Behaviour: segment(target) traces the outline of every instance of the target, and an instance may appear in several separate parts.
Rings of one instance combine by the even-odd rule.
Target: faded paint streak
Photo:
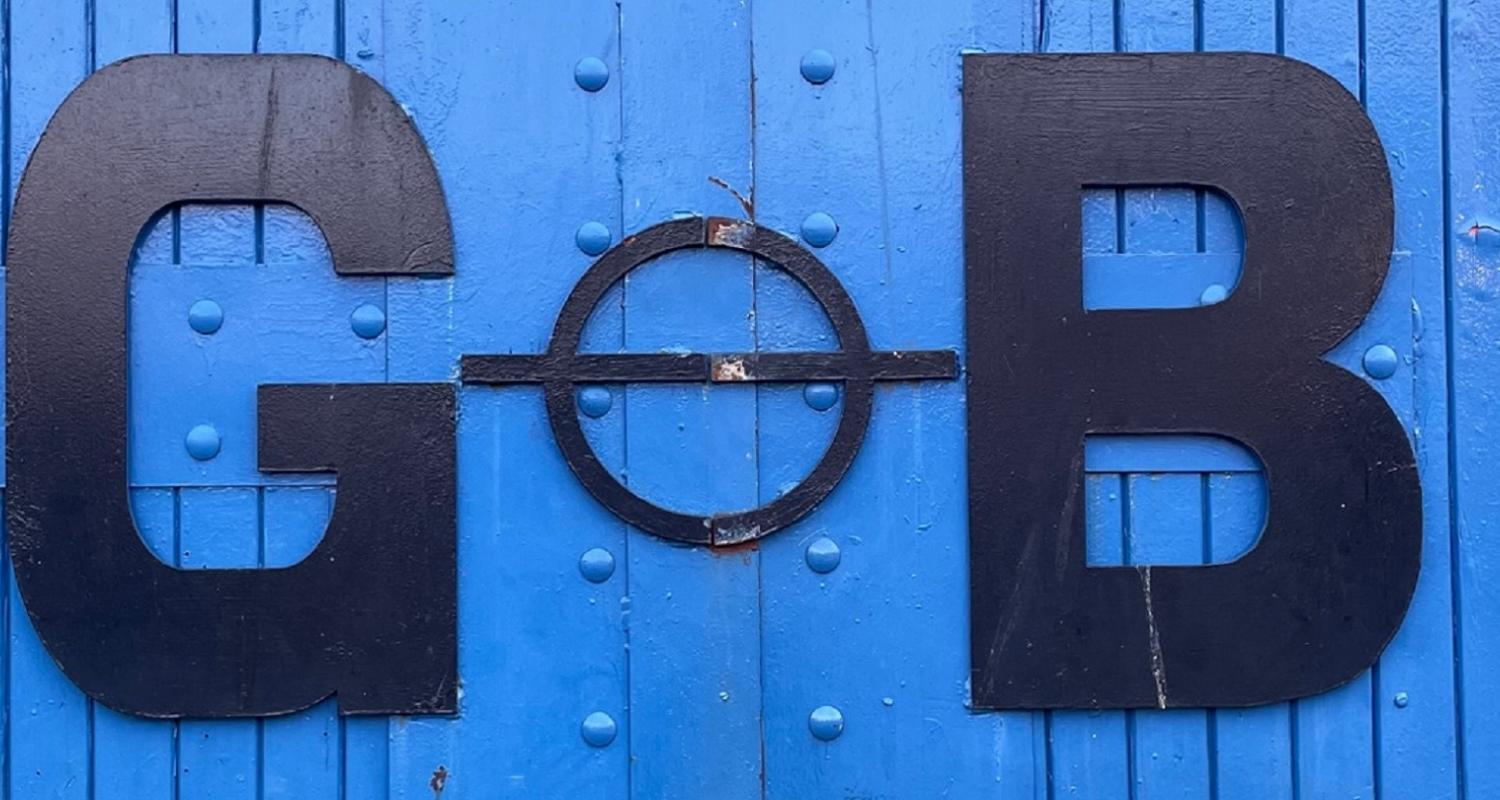
[[[1167,705],[1165,668],[1158,628],[1155,621],[1151,585],[1151,566],[1138,566],[1137,570],[1141,577],[1142,589],[1146,611],[1146,616],[1149,634],[1149,645],[1151,657],[1151,671],[1153,676],[1158,708],[1165,710]]]

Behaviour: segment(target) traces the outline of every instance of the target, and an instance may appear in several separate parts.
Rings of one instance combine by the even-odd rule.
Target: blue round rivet
[[[213,426],[205,424],[199,424],[190,429],[185,440],[185,444],[187,451],[194,459],[202,461],[211,459],[219,453],[221,445],[220,436]]]
[[[575,240],[579,249],[588,255],[595,256],[604,252],[609,246],[611,242],[611,235],[609,229],[601,223],[590,220],[579,227],[576,233]]]
[[[844,726],[843,714],[836,707],[824,705],[814,709],[809,716],[809,728],[812,734],[817,738],[824,741],[830,741],[836,738],[842,733]]]
[[[607,713],[596,711],[586,716],[581,725],[581,734],[584,741],[591,746],[600,748],[610,745],[615,738],[618,729],[615,722]]]
[[[586,57],[577,62],[574,75],[578,86],[589,92],[596,92],[600,90],[607,84],[609,77],[609,68],[601,59],[594,57]]]
[[[835,72],[836,64],[833,55],[824,49],[814,49],[808,51],[802,58],[800,64],[801,73],[806,80],[814,84],[823,84],[832,78]]]
[[[808,544],[805,553],[805,559],[810,569],[821,574],[829,573],[839,565],[841,560],[841,551],[836,542],[827,537],[820,537]]]
[[[198,333],[207,335],[215,333],[222,325],[224,316],[222,308],[214,301],[206,299],[200,299],[192,304],[189,310],[188,319],[191,328]]]
[[[607,550],[595,547],[585,551],[579,559],[579,570],[583,577],[593,583],[602,583],[610,578],[614,570],[615,564],[613,555]]]
[[[837,223],[829,214],[822,212],[815,212],[807,217],[803,222],[801,228],[802,238],[810,245],[820,248],[825,247],[833,241],[839,230]]]
[[[835,405],[839,396],[839,391],[836,385],[828,383],[809,383],[804,388],[804,399],[808,406],[818,411],[826,411]]]
[[[1370,347],[1363,356],[1363,367],[1370,376],[1377,379],[1383,379],[1391,377],[1395,373],[1398,363],[1398,357],[1394,349],[1387,345],[1381,344]]]
[[[608,388],[601,386],[586,386],[578,392],[578,407],[586,415],[592,418],[599,418],[609,411],[612,404],[612,394]]]
[[[358,336],[365,339],[373,339],[379,336],[385,329],[386,319],[383,311],[378,307],[372,304],[361,304],[351,313],[350,320],[351,327]]]
[[[1407,692],[1397,692],[1393,699],[1394,705],[1399,708],[1404,708],[1408,706],[1409,702],[1409,698]]]
[[[1220,284],[1212,284],[1204,289],[1200,296],[1199,305],[1210,305],[1219,303],[1224,301],[1228,295],[1228,291],[1226,287]]]

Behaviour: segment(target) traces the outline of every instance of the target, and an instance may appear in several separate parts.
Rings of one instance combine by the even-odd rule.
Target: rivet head
[[[1363,367],[1370,376],[1377,379],[1383,379],[1391,377],[1396,371],[1398,363],[1398,357],[1394,349],[1387,345],[1381,344],[1370,347],[1363,356]]]
[[[832,706],[824,705],[814,709],[809,716],[809,728],[812,734],[817,738],[824,741],[830,741],[837,738],[842,732],[844,727],[844,719],[840,710]]]
[[[219,434],[213,426],[205,424],[199,424],[190,429],[185,439],[185,447],[190,456],[197,460],[204,461],[214,458],[220,451],[221,441]]]
[[[824,574],[831,572],[841,563],[841,551],[836,542],[827,537],[820,537],[808,544],[805,553],[805,559],[810,569],[817,573]]]
[[[1228,296],[1228,291],[1226,287],[1220,284],[1212,284],[1205,288],[1200,296],[1199,305],[1204,306],[1211,305],[1223,302]]]
[[[609,246],[611,242],[611,234],[608,228],[601,223],[594,221],[584,223],[578,229],[575,236],[575,241],[579,249],[588,255],[595,256],[604,252]]]
[[[805,53],[800,62],[801,73],[806,80],[813,84],[824,84],[833,77],[836,69],[835,59],[828,51],[820,49],[813,49]]]
[[[839,391],[836,385],[828,383],[809,383],[804,388],[803,394],[806,404],[818,412],[826,411],[835,405],[839,396]]]
[[[829,214],[822,212],[816,212],[809,215],[803,222],[801,228],[802,237],[809,245],[820,248],[825,247],[833,241],[839,230],[837,223]]]
[[[1397,692],[1393,699],[1394,705],[1399,708],[1404,708],[1408,706],[1409,702],[1409,698],[1407,692]]]
[[[366,339],[375,339],[385,330],[386,320],[384,312],[377,306],[368,303],[360,305],[350,314],[350,324],[353,331],[360,337]]]
[[[612,394],[608,388],[601,386],[588,386],[581,389],[578,393],[578,408],[587,416],[593,418],[599,418],[608,412],[612,404]]]
[[[595,547],[585,551],[579,559],[579,571],[585,579],[593,583],[602,583],[611,577],[615,567],[615,561],[613,555],[607,550]]]
[[[599,91],[607,84],[609,77],[609,68],[602,60],[596,57],[586,57],[577,62],[574,73],[575,80],[578,86],[591,93]]]
[[[200,299],[192,304],[189,310],[188,319],[190,327],[196,332],[206,335],[212,334],[221,328],[224,316],[222,308],[215,301],[207,299]]]
[[[584,741],[591,746],[599,748],[605,747],[612,743],[616,736],[617,727],[615,722],[610,715],[600,711],[595,711],[586,716],[581,725],[581,735]]]

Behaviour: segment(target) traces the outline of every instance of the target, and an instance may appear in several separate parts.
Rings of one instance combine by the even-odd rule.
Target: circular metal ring
[[[585,488],[600,502],[630,524],[663,538],[694,544],[731,545],[758,539],[793,523],[813,510],[842,479],[861,446],[870,418],[873,399],[870,347],[862,318],[840,282],[817,257],[791,239],[775,231],[746,221],[695,217],[662,223],[629,237],[602,255],[579,280],[558,315],[546,356],[557,367],[543,382],[548,418],[565,461]],[[748,510],[708,515],[683,513],[660,507],[632,492],[601,463],[584,434],[574,402],[574,369],[583,330],[590,313],[609,288],[631,271],[659,257],[675,251],[699,247],[731,249],[755,256],[790,274],[811,293],[830,319],[849,373],[842,377],[844,402],[835,435],[817,465],[794,488],[770,502]]]

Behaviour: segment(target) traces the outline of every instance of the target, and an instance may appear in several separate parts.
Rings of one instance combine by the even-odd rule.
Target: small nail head
[[[584,552],[581,556],[579,562],[579,571],[585,579],[593,583],[602,583],[611,577],[615,568],[615,559],[607,549],[595,547]]]
[[[575,241],[579,249],[586,254],[596,256],[608,249],[612,239],[609,229],[601,223],[596,221],[589,221],[579,227],[575,236]]]
[[[612,404],[612,394],[608,388],[601,386],[586,386],[578,392],[578,406],[581,412],[591,418],[599,418],[608,412]]]
[[[386,320],[384,312],[377,306],[366,303],[359,306],[351,313],[350,320],[351,329],[360,337],[364,339],[375,339],[385,330]]]
[[[829,383],[809,383],[803,388],[804,399],[808,406],[819,412],[826,411],[833,407],[837,402],[839,397],[839,391],[836,385]]]
[[[834,76],[836,69],[836,62],[831,53],[822,49],[813,49],[806,52],[800,61],[800,70],[803,77],[809,82],[816,85],[824,84]]]
[[[801,227],[802,237],[809,245],[819,248],[826,247],[834,240],[839,230],[837,223],[830,215],[824,212],[814,212],[804,219]]]
[[[837,543],[825,536],[816,539],[808,544],[805,553],[805,559],[810,569],[819,574],[825,574],[834,570],[841,563],[841,551]]]
[[[600,58],[590,56],[577,61],[574,74],[577,85],[586,91],[591,93],[599,91],[608,83],[609,75],[609,68]]]
[[[1394,349],[1384,344],[1379,344],[1368,348],[1363,357],[1363,365],[1367,374],[1376,379],[1385,379],[1391,377],[1396,371],[1398,364],[1398,356]]]
[[[1211,284],[1202,291],[1199,304],[1202,306],[1211,305],[1223,302],[1228,296],[1228,291],[1226,287],[1220,284]]]
[[[605,747],[612,743],[616,736],[617,727],[615,722],[610,715],[601,711],[596,711],[587,715],[581,725],[581,736],[586,743],[593,747],[600,748]]]
[[[213,426],[206,424],[199,424],[190,429],[185,439],[185,447],[191,457],[200,461],[204,461],[214,458],[221,450],[221,440],[219,434]]]
[[[1409,702],[1409,698],[1407,692],[1397,692],[1393,699],[1394,705],[1399,708],[1404,708],[1408,706]]]
[[[844,719],[840,710],[833,706],[825,705],[814,709],[809,716],[809,729],[814,736],[823,741],[831,741],[839,737],[844,728]]]
[[[220,305],[211,299],[200,299],[193,303],[189,309],[188,320],[191,328],[200,334],[209,335],[215,333],[221,328],[224,317],[223,311]]]

